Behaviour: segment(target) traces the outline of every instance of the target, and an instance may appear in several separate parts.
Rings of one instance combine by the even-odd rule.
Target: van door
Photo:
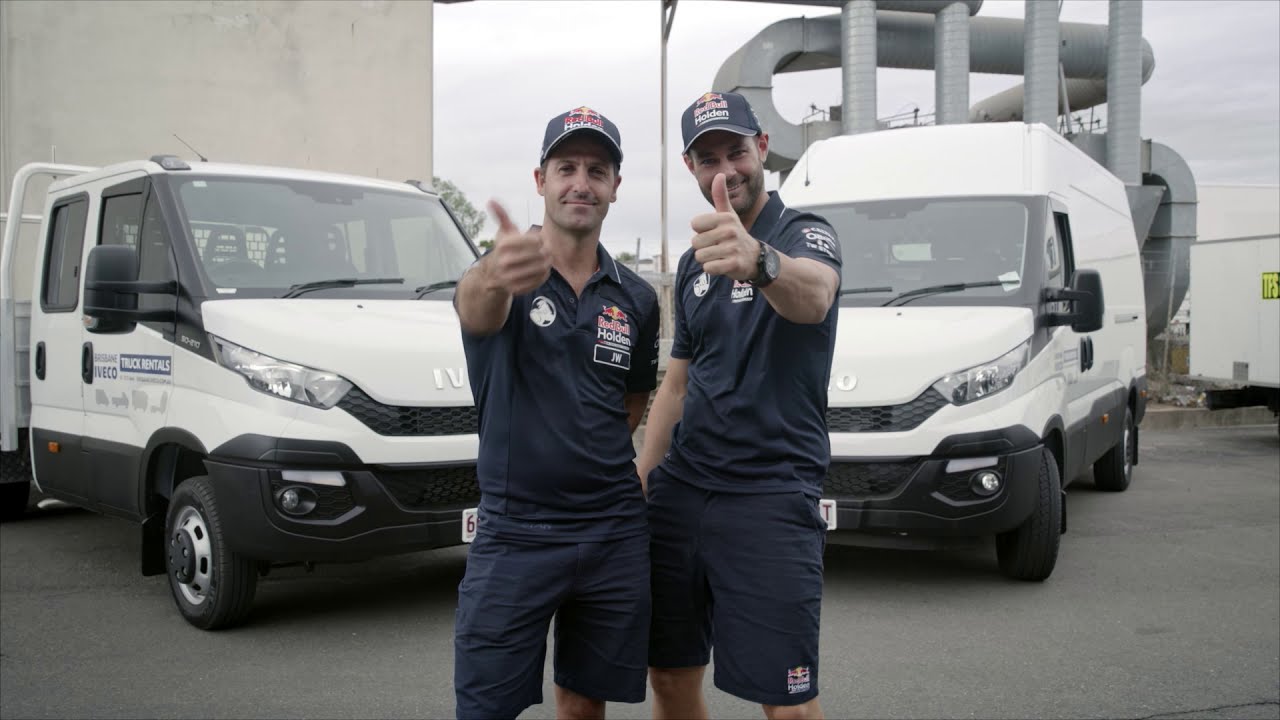
[[[85,447],[95,457],[90,470],[95,501],[103,512],[132,518],[141,517],[143,471],[141,457],[154,432],[165,425],[172,384],[173,322],[136,324],[131,331],[119,333],[98,333],[84,329],[84,343],[92,346],[93,362],[92,374],[84,383]],[[145,175],[103,190],[101,219],[95,244],[133,246],[138,253],[140,281],[176,280],[176,266],[158,202]],[[138,296],[138,309],[174,308],[176,296],[142,294]]]
[[[1052,328],[1055,368],[1060,367],[1066,383],[1066,404],[1063,418],[1065,429],[1063,486],[1071,482],[1084,468],[1091,407],[1091,399],[1086,375],[1088,363],[1088,337],[1075,332],[1069,325]],[[1070,288],[1075,268],[1069,216],[1065,207],[1055,201],[1048,231],[1045,262],[1047,288]],[[1066,312],[1070,309],[1067,303],[1062,303],[1062,307],[1048,309],[1053,312]]]
[[[91,498],[82,449],[84,418],[82,394],[82,322],[79,310],[81,271],[87,251],[88,218],[96,216],[97,201],[88,194],[81,193],[56,199],[50,206],[43,245],[43,259],[37,269],[33,285],[38,291],[38,302],[32,302],[30,341],[31,413],[30,421],[34,477],[41,490],[53,496],[81,505],[88,505]]]

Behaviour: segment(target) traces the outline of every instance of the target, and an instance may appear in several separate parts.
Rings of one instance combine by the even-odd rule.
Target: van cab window
[[[302,297],[345,296],[402,297],[421,286],[458,278],[476,256],[438,198],[430,195],[348,185],[280,179],[184,176],[176,182],[175,194],[207,280],[220,291],[241,290],[256,296],[280,296],[297,284],[344,279],[404,278],[404,282],[329,288]]]
[[[41,300],[44,312],[70,311],[75,308],[78,302],[80,268],[86,225],[88,202],[86,197],[58,206],[53,209],[42,277]]]
[[[943,285],[976,284],[954,292],[968,299],[1010,297],[1024,286],[1032,200],[1019,197],[945,197],[939,198],[897,199],[813,208],[836,228],[846,260],[841,290],[859,302],[878,303],[901,293]],[[1043,252],[1037,231],[1034,252]],[[1041,214],[1036,213],[1036,228],[1042,227]],[[950,297],[939,300],[945,303],[954,301]],[[920,298],[927,305],[930,298]]]

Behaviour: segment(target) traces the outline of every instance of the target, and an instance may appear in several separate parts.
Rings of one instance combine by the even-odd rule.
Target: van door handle
[[[45,378],[46,365],[45,354],[45,343],[41,341],[37,343],[35,361],[35,372],[37,379],[42,380]]]
[[[92,342],[85,342],[82,347],[82,364],[81,371],[83,381],[88,384],[92,384],[93,378],[93,347]]]

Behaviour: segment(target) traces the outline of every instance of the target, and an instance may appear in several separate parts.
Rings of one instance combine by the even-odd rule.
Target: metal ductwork
[[[1135,141],[1135,152],[1140,153],[1142,144],[1149,145],[1149,163],[1145,173],[1146,187],[1163,186],[1164,190],[1142,252],[1147,318],[1148,337],[1153,338],[1163,332],[1172,314],[1181,306],[1190,284],[1189,251],[1197,236],[1197,191],[1194,176],[1184,159],[1169,147],[1156,142],[1140,143]]]
[[[968,8],[958,2],[947,6],[937,15],[936,24],[935,69],[935,103],[937,124],[959,124],[967,121],[969,99],[970,41]]]
[[[841,55],[844,59],[843,70],[843,93],[842,130],[845,135],[877,130],[877,109],[876,0],[849,0],[843,7],[841,19]]]
[[[1025,3],[1025,19],[1024,64],[1026,80],[1025,84],[1024,115],[1028,123],[1042,123],[1052,128],[1056,126],[1059,101],[1059,46],[1060,40],[1058,6],[1051,2],[1037,2],[1033,0]]]
[[[773,100],[773,76],[779,73],[843,67],[841,14],[814,18],[790,18],[769,25],[725,60],[713,82],[714,91],[737,91],[748,98],[770,136],[770,152],[765,167],[772,171],[790,170],[809,142],[842,134],[842,122],[820,121],[801,126],[787,121],[778,112]],[[931,15],[879,9],[876,14],[877,67],[932,70],[935,63],[935,22]],[[1060,59],[1069,93],[1081,79],[1092,93],[1093,102],[1070,95],[1072,111],[1105,102],[1107,26],[1060,22]],[[973,17],[968,20],[970,72],[1022,75],[1025,69],[1024,28],[1022,20],[1010,18]],[[970,119],[1021,120],[1024,100],[1020,86],[1008,116],[976,118],[971,110]],[[1142,81],[1150,76],[1155,58],[1148,43],[1142,41]],[[879,2],[879,8],[897,5]]]
[[[1142,3],[1129,0],[1110,0],[1109,11],[1107,58],[1108,71],[1106,77],[1108,104],[1108,119],[1107,168],[1127,185],[1140,185],[1140,142],[1141,47]]]

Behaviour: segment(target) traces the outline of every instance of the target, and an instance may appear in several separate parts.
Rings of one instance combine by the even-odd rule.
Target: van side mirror
[[[100,245],[90,251],[85,270],[85,293],[83,311],[86,318],[86,330],[95,333],[121,333],[131,331],[139,321],[172,322],[176,320],[176,312],[172,310],[137,310],[137,302],[139,293],[176,294],[176,283],[172,281],[158,282],[141,282],[137,280],[138,258],[136,248],[124,245]]]
[[[1103,325],[1105,302],[1100,274],[1095,270],[1077,270],[1074,274],[1071,289],[1046,289],[1043,294],[1043,302],[1069,302],[1072,310],[1066,313],[1050,313],[1046,315],[1046,325],[1050,327],[1068,325],[1077,333],[1089,333],[1100,329]]]

